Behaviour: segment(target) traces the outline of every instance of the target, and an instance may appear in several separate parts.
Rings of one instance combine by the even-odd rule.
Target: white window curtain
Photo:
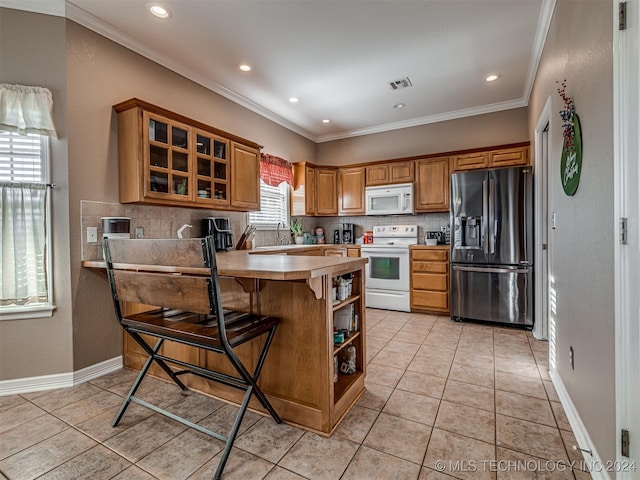
[[[0,130],[3,134],[0,138],[0,210],[2,214],[0,222],[0,314],[4,314],[1,307],[7,307],[6,312],[11,312],[14,307],[30,309],[44,305],[49,306],[47,263],[47,199],[48,157],[41,147],[41,138],[56,137],[52,116],[53,103],[51,91],[43,87],[15,85],[0,82]]]
[[[48,302],[48,296],[45,252],[46,248],[45,220],[46,214],[46,184],[37,184],[0,182],[0,201],[2,212],[0,223],[0,272],[0,306],[16,305],[25,306]]]
[[[53,101],[51,91],[43,87],[15,85],[0,82],[0,129],[22,134],[33,133],[56,137],[52,116]]]

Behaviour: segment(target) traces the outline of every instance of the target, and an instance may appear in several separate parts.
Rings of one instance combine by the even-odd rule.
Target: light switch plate
[[[98,238],[97,227],[87,227],[87,233],[86,231],[87,239],[87,243],[96,243],[98,242]]]
[[[143,239],[144,237],[144,228],[142,227],[135,227],[135,238],[138,239]]]

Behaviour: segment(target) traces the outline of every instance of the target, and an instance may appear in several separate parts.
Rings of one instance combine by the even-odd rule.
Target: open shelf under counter
[[[360,295],[352,295],[341,301],[334,301],[333,304],[333,310],[334,312],[346,306],[359,300],[360,299]]]
[[[338,374],[338,381],[334,383],[334,404],[337,404],[341,400],[345,393],[349,391],[352,386],[358,381],[362,379],[365,374],[361,371],[356,371],[355,373],[347,375],[343,374]]]
[[[350,334],[349,339],[345,339],[345,341],[341,343],[336,346],[336,344],[334,344],[334,352],[333,350],[334,355],[338,354],[339,352],[349,345],[356,339],[360,336],[360,331],[355,331]]]

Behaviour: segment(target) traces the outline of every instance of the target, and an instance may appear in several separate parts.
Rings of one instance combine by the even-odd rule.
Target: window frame
[[[52,240],[53,238],[51,216],[52,210],[50,191],[45,196],[45,270],[47,281],[47,302],[25,306],[0,306],[0,321],[10,320],[44,318],[53,316],[53,312],[56,308],[53,302],[53,255]],[[50,146],[51,143],[49,135],[35,134],[40,136],[42,179],[43,180],[31,183],[42,183],[48,185],[48,188],[56,188],[51,183],[51,159]],[[2,130],[12,135],[20,135],[20,133]]]
[[[285,218],[283,221],[284,225],[283,229],[288,230],[291,218],[290,212],[291,190],[290,185],[285,182],[280,183],[277,187],[273,187],[269,185],[260,178],[260,197],[263,198],[263,186],[267,186],[271,188],[279,188],[284,192],[285,199]],[[249,212],[248,217],[248,222],[252,225],[256,227],[256,230],[267,231],[274,231],[278,229],[278,223],[258,223],[251,219],[251,215],[255,212]],[[261,206],[261,212],[262,210],[262,204]]]

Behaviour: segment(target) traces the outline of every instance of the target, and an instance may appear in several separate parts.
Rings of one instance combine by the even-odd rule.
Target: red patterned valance
[[[293,178],[292,167],[290,163],[284,159],[267,154],[261,153],[260,174],[260,178],[267,184],[271,186],[277,186],[283,182],[293,185]]]

